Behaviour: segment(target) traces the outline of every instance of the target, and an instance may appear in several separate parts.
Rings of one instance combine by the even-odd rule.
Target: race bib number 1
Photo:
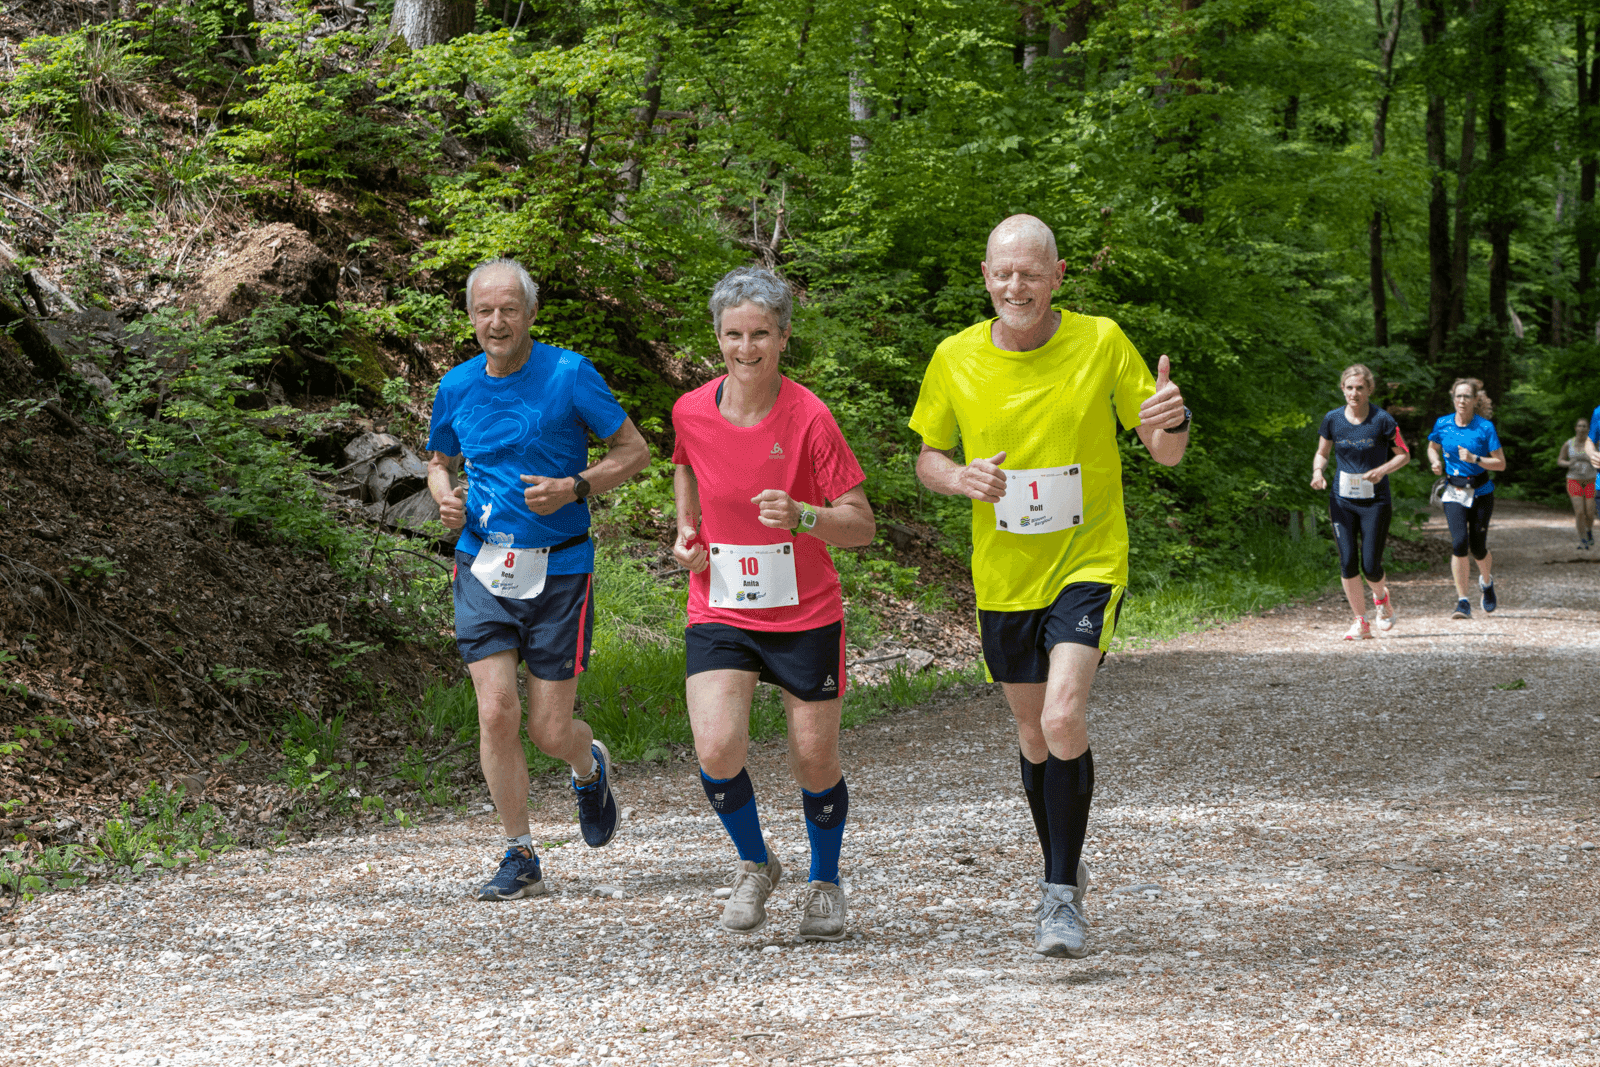
[[[1051,533],[1080,526],[1084,522],[1081,466],[1075,464],[1063,467],[1017,470],[1006,470],[1006,494],[995,506],[996,529],[1018,534],[1036,534]]]
[[[1349,499],[1373,499],[1375,496],[1376,484],[1365,479],[1362,475],[1340,470],[1338,474],[1338,492],[1341,497]]]
[[[529,599],[537,597],[545,586],[548,566],[549,548],[507,548],[485,543],[475,558],[471,569],[474,576],[491,594],[510,599]]]
[[[740,610],[799,605],[798,584],[792,543],[749,546],[714,544],[710,546],[711,569],[708,602],[710,607]]]

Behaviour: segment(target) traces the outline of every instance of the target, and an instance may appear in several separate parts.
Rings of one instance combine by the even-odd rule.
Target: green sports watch
[[[797,523],[791,532],[795,534],[805,531],[811,531],[816,524],[818,516],[817,509],[808,503],[800,503],[800,513]]]

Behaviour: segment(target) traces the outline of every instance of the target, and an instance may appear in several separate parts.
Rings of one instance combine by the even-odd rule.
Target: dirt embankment
[[[20,753],[0,758],[0,799],[21,801],[0,823],[8,837],[25,827],[40,842],[74,841],[154,780],[170,785],[183,781],[191,798],[216,802],[248,840],[281,827],[283,790],[270,784],[281,758],[268,739],[293,709],[324,720],[345,713],[346,759],[384,762],[404,739],[381,708],[417,698],[431,676],[458,668],[443,643],[406,641],[397,616],[318,557],[263,536],[243,537],[198,498],[174,492],[112,434],[91,428],[69,436],[41,415],[0,425],[0,622],[6,688],[0,699],[0,732],[42,730]],[[222,763],[244,740],[252,744],[242,759]]]

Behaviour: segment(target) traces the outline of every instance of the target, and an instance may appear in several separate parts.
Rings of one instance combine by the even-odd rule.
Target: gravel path
[[[631,813],[613,845],[595,852],[576,844],[568,793],[540,784],[534,818],[556,895],[512,904],[474,904],[465,891],[488,874],[498,838],[489,814],[230,859],[182,879],[56,895],[31,909],[0,957],[0,1062],[80,1064],[746,1064],[1592,1063],[1600,1060],[1595,797],[1600,561],[1570,550],[1570,519],[1552,511],[1503,505],[1494,525],[1502,610],[1451,623],[1448,580],[1438,573],[1393,582],[1401,620],[1392,635],[1358,645],[1337,641],[1349,621],[1334,597],[1108,661],[1092,710],[1099,791],[1090,833],[1092,957],[1079,962],[1037,959],[1026,950],[1039,858],[1016,779],[1015,745],[999,695],[979,690],[854,731],[844,741],[853,802],[845,855],[854,939],[832,946],[794,944],[793,876],[767,929],[747,938],[717,931],[715,893],[732,855],[688,765],[619,771],[619,797]],[[780,744],[759,747],[750,766],[779,854],[802,864],[805,831]]]

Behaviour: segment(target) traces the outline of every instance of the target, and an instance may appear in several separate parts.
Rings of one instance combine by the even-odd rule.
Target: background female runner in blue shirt
[[[1392,514],[1392,499],[1387,476],[1409,463],[1410,453],[1394,419],[1387,412],[1368,403],[1375,384],[1371,370],[1359,363],[1345,369],[1340,378],[1346,406],[1328,411],[1322,422],[1319,444],[1313,460],[1312,488],[1320,491],[1331,488],[1323,473],[1330,453],[1335,457],[1336,477],[1329,496],[1329,512],[1340,557],[1342,586],[1355,619],[1344,640],[1358,640],[1372,637],[1363,609],[1362,573],[1371,587],[1375,605],[1373,621],[1385,632],[1393,625],[1394,614],[1381,559]]]
[[[1456,379],[1451,390],[1454,414],[1439,417],[1428,437],[1429,460],[1434,474],[1445,474],[1450,484],[1444,494],[1444,508],[1452,539],[1452,571],[1458,599],[1451,618],[1470,619],[1468,553],[1478,564],[1482,609],[1488,614],[1496,610],[1492,557],[1487,545],[1487,531],[1494,505],[1494,485],[1487,472],[1506,470],[1506,462],[1495,427],[1489,420],[1493,404],[1477,378]]]

